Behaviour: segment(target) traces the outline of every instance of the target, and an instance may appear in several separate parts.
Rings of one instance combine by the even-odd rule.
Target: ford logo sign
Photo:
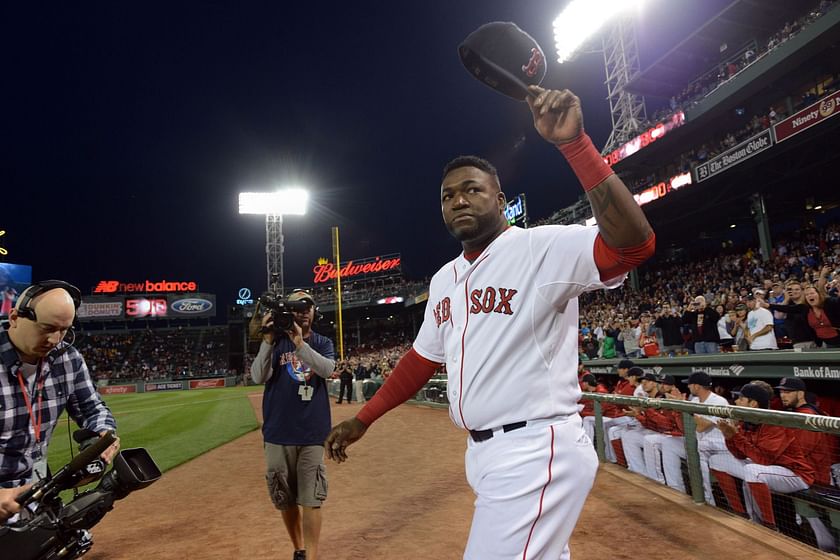
[[[208,300],[200,298],[187,298],[174,301],[171,305],[171,309],[176,313],[189,314],[198,314],[208,311],[213,308],[213,303]]]

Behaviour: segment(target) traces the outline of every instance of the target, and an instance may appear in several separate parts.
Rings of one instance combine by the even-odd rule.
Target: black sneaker
[[[293,556],[293,560],[306,560],[306,551],[304,550],[296,550]]]

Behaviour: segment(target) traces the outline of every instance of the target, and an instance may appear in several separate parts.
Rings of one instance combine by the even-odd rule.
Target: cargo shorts
[[[278,445],[265,442],[264,445],[267,467],[266,479],[270,497],[276,508],[281,511],[297,505],[309,507],[320,507],[327,496],[328,486],[324,461],[324,449],[323,445],[293,446]]]

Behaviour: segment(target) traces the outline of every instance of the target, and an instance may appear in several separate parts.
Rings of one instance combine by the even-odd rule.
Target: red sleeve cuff
[[[617,277],[637,267],[653,255],[655,251],[655,235],[652,231],[650,236],[642,243],[633,247],[615,248],[607,245],[600,233],[596,236],[594,247],[594,257],[595,263],[600,273],[600,279],[604,282]]]
[[[401,359],[385,383],[355,417],[368,427],[385,413],[413,397],[428,381],[438,368],[439,364],[422,357],[412,347]]]

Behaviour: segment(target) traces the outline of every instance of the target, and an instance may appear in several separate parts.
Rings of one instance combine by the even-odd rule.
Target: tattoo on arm
[[[613,174],[596,187],[587,193],[595,217],[601,234],[605,241],[613,247],[628,247],[643,243],[651,234],[652,230],[643,212],[619,177]]]

